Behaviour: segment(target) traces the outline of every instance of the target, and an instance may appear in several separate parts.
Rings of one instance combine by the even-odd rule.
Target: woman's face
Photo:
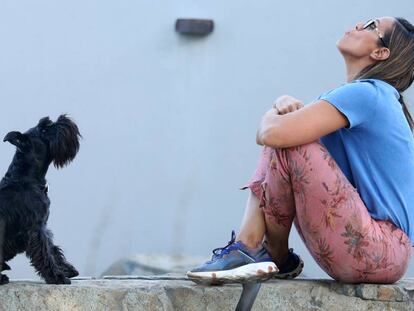
[[[375,50],[383,47],[379,36],[384,37],[385,32],[392,29],[395,19],[392,17],[383,17],[375,19],[375,23],[371,23],[368,27],[364,29],[364,23],[362,22],[357,23],[353,29],[346,31],[343,37],[336,43],[339,50],[344,57],[349,57],[357,59],[369,57],[370,54]]]

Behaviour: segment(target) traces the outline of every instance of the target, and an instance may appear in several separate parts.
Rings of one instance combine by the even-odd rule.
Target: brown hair
[[[408,123],[412,131],[414,130],[414,122],[401,93],[408,89],[414,80],[414,26],[405,19],[401,18],[395,18],[394,27],[384,34],[384,41],[387,45],[390,51],[390,55],[388,59],[376,63],[368,66],[361,71],[357,76],[356,79],[379,79],[395,87],[400,94],[400,98],[399,100]],[[380,45],[382,43],[378,40]]]

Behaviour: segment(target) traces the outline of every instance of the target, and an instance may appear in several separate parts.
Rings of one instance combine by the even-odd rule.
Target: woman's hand
[[[272,109],[267,111],[262,118],[262,121],[256,135],[256,143],[263,146],[263,139],[262,137],[267,128],[271,126],[276,120],[278,115],[283,115],[300,109],[304,107],[303,102],[291,96],[287,95],[284,95],[279,97],[274,101]]]
[[[277,111],[277,113],[281,115],[298,110],[304,107],[304,106],[303,102],[291,96],[287,95],[284,95],[279,97],[275,100],[273,104],[273,108]]]
[[[261,122],[256,134],[256,143],[259,145],[264,145],[263,139],[263,135],[268,128],[275,122],[277,118],[280,118],[279,114],[276,108],[274,107],[273,107],[264,114],[262,118]]]

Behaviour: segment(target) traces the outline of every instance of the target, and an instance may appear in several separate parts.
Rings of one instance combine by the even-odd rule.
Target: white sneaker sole
[[[244,265],[240,267],[229,270],[225,270],[202,272],[187,272],[187,277],[196,283],[200,284],[217,285],[227,283],[243,283],[257,281],[264,281],[269,279],[273,277],[278,273],[278,269],[274,262],[261,262],[259,263],[255,263]]]

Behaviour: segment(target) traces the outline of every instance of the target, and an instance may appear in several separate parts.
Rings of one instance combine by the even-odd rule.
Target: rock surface
[[[182,276],[130,277],[110,277],[104,279],[74,280],[71,285],[61,286],[29,281],[13,281],[9,284],[0,287],[0,311],[19,310],[83,310],[87,311],[122,310],[234,310],[240,297],[242,289],[240,285],[230,285],[210,287],[195,285]],[[253,306],[253,310],[338,310],[342,311],[367,310],[414,310],[414,279],[403,280],[393,285],[373,285],[369,284],[347,285],[328,280],[296,279],[298,280],[274,280],[263,283],[257,298]]]
[[[180,256],[164,254],[138,254],[123,258],[115,262],[102,273],[101,276],[112,275],[138,275],[142,276],[166,274],[169,273],[182,274],[199,264],[206,261],[208,258],[189,256]]]

